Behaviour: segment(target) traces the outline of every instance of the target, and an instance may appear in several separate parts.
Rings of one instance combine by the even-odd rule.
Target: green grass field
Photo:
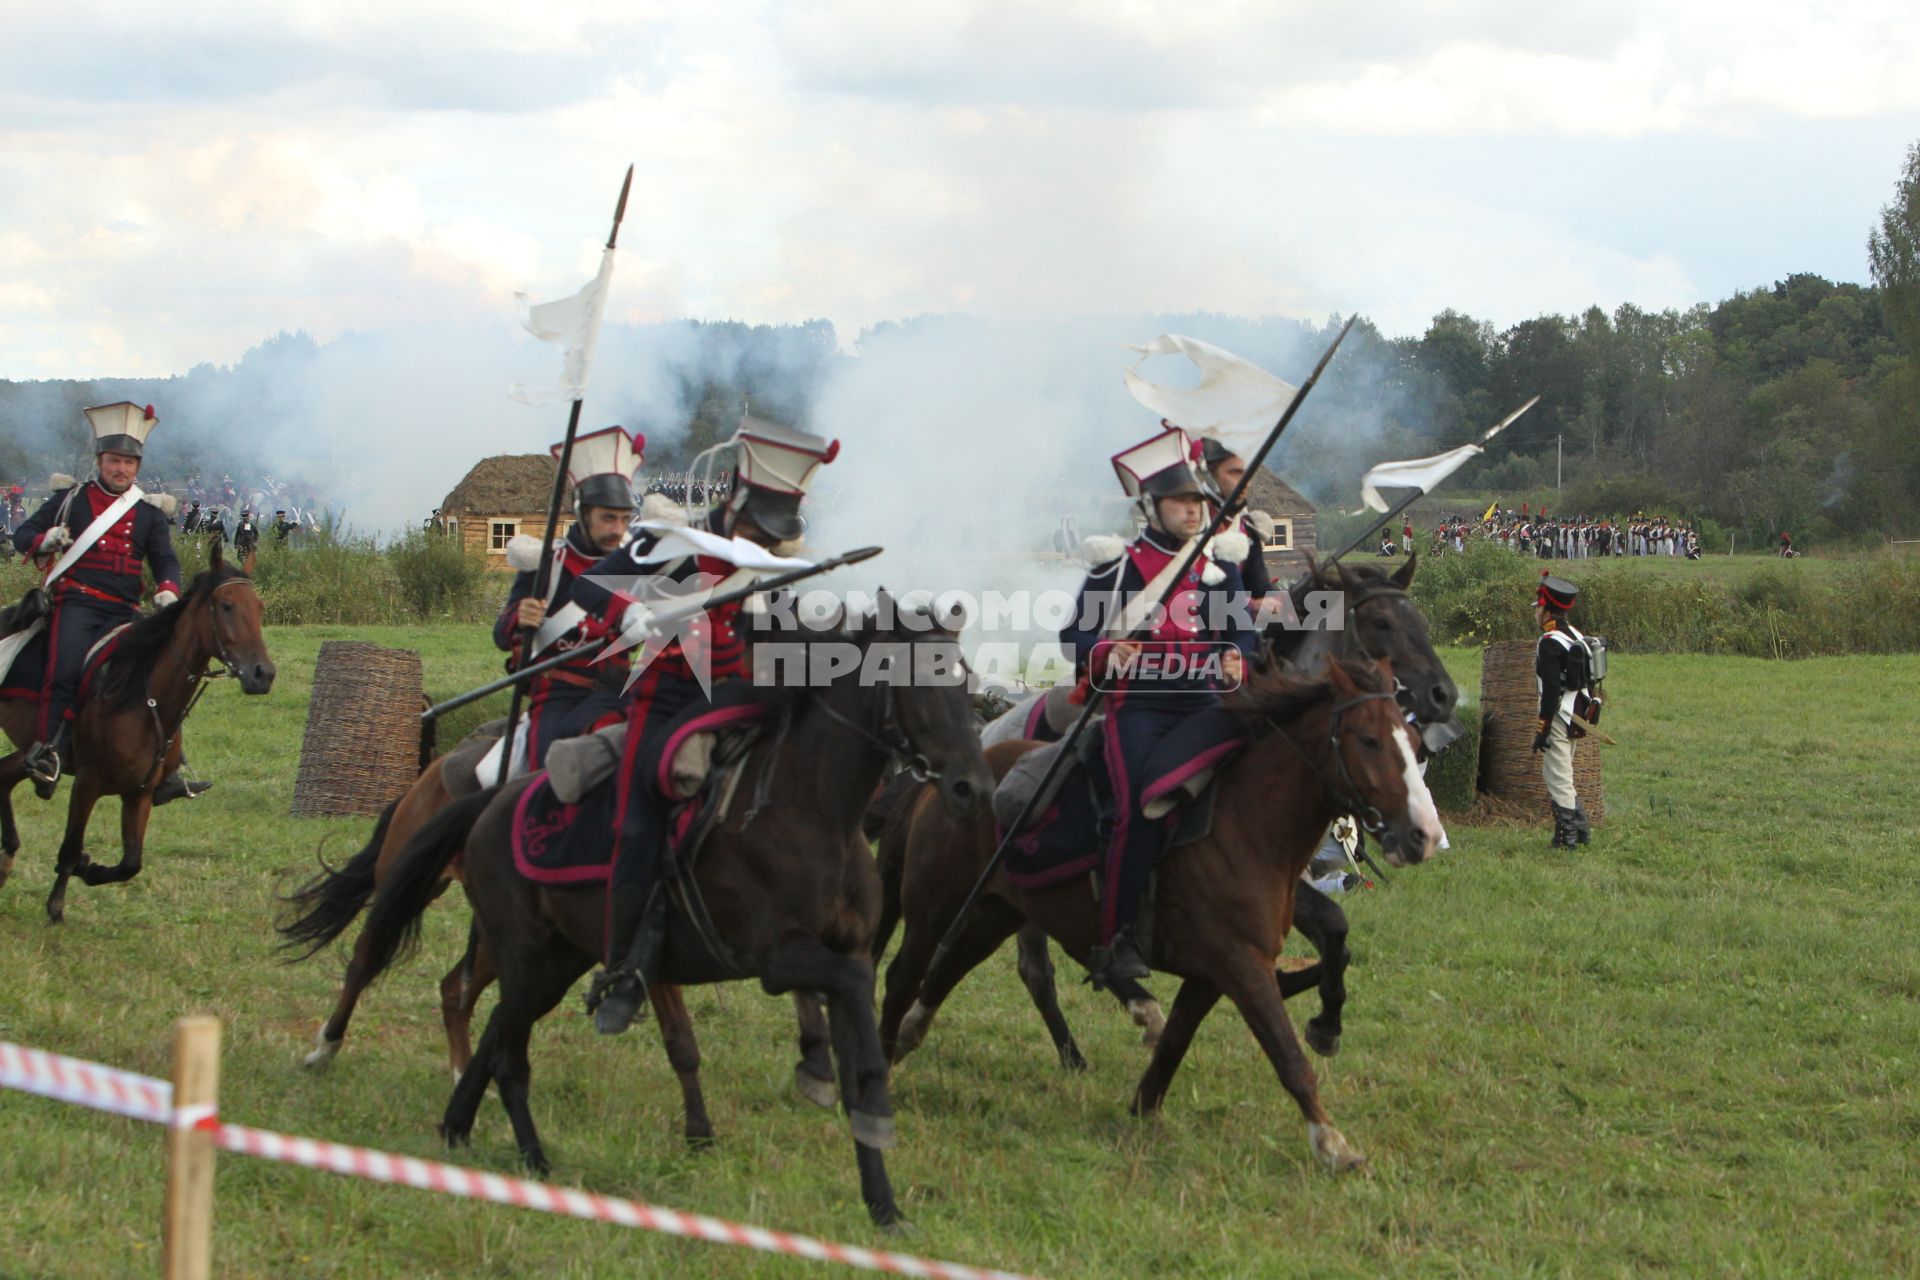
[[[1124,1109],[1145,1055],[1121,1013],[1063,969],[1065,1006],[1094,1070],[1061,1073],[1005,954],[974,975],[894,1082],[902,1143],[889,1165],[918,1231],[909,1251],[1052,1276],[1912,1275],[1920,1264],[1920,959],[1912,945],[1920,740],[1909,719],[1920,656],[1763,661],[1650,655],[1619,660],[1609,685],[1608,820],[1580,854],[1548,853],[1545,829],[1454,827],[1452,852],[1350,901],[1356,954],[1343,1055],[1320,1063],[1325,1103],[1372,1167],[1341,1181],[1316,1170],[1298,1117],[1236,1015],[1218,1011],[1202,1030],[1159,1122],[1136,1124]],[[271,953],[273,896],[325,846],[336,861],[358,847],[370,823],[287,818],[315,652],[337,629],[271,632],[281,681],[265,699],[217,688],[189,726],[191,759],[220,785],[206,800],[156,814],[143,876],[126,886],[72,890],[65,927],[48,928],[42,913],[62,809],[17,792],[27,846],[0,898],[0,1037],[162,1076],[174,1017],[210,1011],[226,1022],[221,1111],[249,1124],[431,1157],[449,1087],[434,984],[463,941],[464,914],[451,899],[432,910],[424,955],[373,990],[330,1074],[298,1068],[340,973],[337,955],[287,968]],[[535,1037],[534,1104],[561,1182],[846,1241],[885,1244],[859,1205],[846,1126],[793,1096],[790,1006],[740,984],[690,992],[720,1146],[694,1155],[680,1144],[678,1092],[650,1024],[614,1043],[596,1037],[572,1000]],[[825,1275],[826,1268],[221,1156],[214,1269],[221,1277]],[[0,1277],[113,1277],[156,1274],[163,1172],[159,1129],[18,1094],[0,1093]],[[445,694],[498,670],[481,629],[353,634],[425,650],[431,693]],[[510,1172],[516,1157],[503,1112],[491,1098],[461,1163]],[[96,817],[93,853],[112,856],[117,825]],[[1477,653],[1451,651],[1463,682],[1477,681]]]

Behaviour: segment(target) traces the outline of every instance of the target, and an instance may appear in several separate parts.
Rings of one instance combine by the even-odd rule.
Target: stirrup
[[[597,972],[590,983],[585,998],[587,1012],[594,1017],[596,1029],[601,1035],[615,1035],[625,1031],[635,1021],[643,1018],[647,1007],[647,986],[642,975],[637,970],[622,966]]]
[[[25,762],[28,776],[32,781],[50,788],[57,784],[63,772],[60,752],[49,743],[37,743],[29,752]]]

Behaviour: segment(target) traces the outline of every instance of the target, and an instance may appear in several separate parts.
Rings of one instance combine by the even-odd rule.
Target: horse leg
[[[888,1068],[873,1014],[874,983],[870,960],[835,953],[816,939],[796,938],[784,945],[771,957],[761,983],[771,995],[787,991],[822,991],[826,996],[836,1065],[853,1135],[863,1199],[876,1225],[894,1227],[904,1220],[886,1171],[883,1150],[893,1146],[895,1139],[887,1082]]]
[[[315,1037],[314,1047],[305,1057],[302,1064],[306,1069],[319,1070],[329,1066],[343,1046],[344,1036],[358,1000],[371,980],[369,973],[369,936],[363,928],[354,945],[334,1009]]]
[[[21,845],[10,795],[25,774],[21,763],[24,757],[16,753],[0,764],[0,886],[4,886],[10,875],[15,857]]]
[[[1164,1031],[1166,1018],[1157,999],[1140,983],[1131,979],[1120,979],[1112,984],[1112,993],[1123,1005],[1135,1025],[1141,1029],[1141,1044],[1150,1050],[1157,1046]]]
[[[1028,925],[1019,930],[1016,942],[1017,970],[1032,1002],[1043,1018],[1063,1068],[1073,1071],[1086,1071],[1088,1065],[1067,1024],[1058,1002],[1054,967],[1046,934],[1036,926]]]
[[[1294,1099],[1308,1123],[1309,1140],[1314,1154],[1329,1171],[1340,1172],[1360,1167],[1365,1160],[1332,1123],[1318,1097],[1316,1077],[1296,1037],[1270,964],[1239,965],[1223,984],[1276,1071],[1283,1086]]]
[[[976,904],[943,964],[936,967],[932,962],[941,931],[910,929],[887,975],[887,987],[880,1027],[881,1041],[890,1062],[897,1063],[919,1046],[942,1002],[968,973],[993,954],[1025,921],[1012,906],[999,899],[983,898]]]
[[[143,865],[144,836],[152,808],[149,791],[122,797],[121,822],[122,849],[120,861],[114,865],[82,864],[75,872],[83,882],[91,886],[126,882],[138,875]]]
[[[536,1130],[529,1104],[530,1080],[529,1040],[535,1023],[558,1005],[591,962],[570,949],[563,951],[548,950],[540,955],[510,990],[504,986],[490,1028],[497,1023],[502,1031],[491,1060],[492,1071],[526,1169],[541,1178],[552,1171]]]
[[[86,831],[92,809],[99,798],[98,785],[89,775],[76,775],[70,798],[67,825],[57,858],[55,882],[45,906],[50,924],[58,924],[64,921],[64,902],[69,878],[88,865],[84,849]]]
[[[1158,1113],[1176,1071],[1183,1059],[1198,1027],[1219,1000],[1222,992],[1213,982],[1197,978],[1184,981],[1175,998],[1172,1015],[1168,1018],[1154,1053],[1138,1086],[1130,1110],[1136,1116],[1144,1118]]]
[[[448,1045],[451,1069],[457,1081],[473,1057],[470,1034],[472,1017],[480,995],[496,978],[491,956],[480,936],[477,919],[471,922],[467,947],[461,959],[444,977],[440,985],[442,1019]]]
[[[679,987],[668,982],[649,985],[648,992],[657,1020],[669,1062],[676,1074],[682,1090],[686,1141],[695,1150],[710,1147],[714,1141],[713,1129],[706,1111],[699,1075],[701,1058],[691,1018]]]
[[[1347,948],[1348,922],[1343,910],[1332,898],[1303,880],[1295,886],[1293,924],[1310,940],[1321,958],[1318,964],[1290,974],[1282,972],[1279,977],[1283,998],[1305,988],[1310,981],[1318,986],[1322,1010],[1305,1024],[1305,1038],[1309,1047],[1322,1056],[1333,1056],[1339,1052],[1342,1027],[1341,1018],[1346,996],[1344,976],[1351,959]]]
[[[794,1087],[806,1100],[824,1109],[833,1109],[839,1103],[830,1049],[830,1029],[825,1012],[818,998],[810,992],[795,991],[792,996],[798,1020],[801,1061],[795,1066]]]

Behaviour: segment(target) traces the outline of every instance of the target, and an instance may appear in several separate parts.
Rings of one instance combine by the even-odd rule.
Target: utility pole
[[[1556,434],[1556,493],[1560,492],[1562,488],[1563,438],[1562,434]]]

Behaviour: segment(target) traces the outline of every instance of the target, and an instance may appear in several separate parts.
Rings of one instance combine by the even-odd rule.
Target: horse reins
[[[192,671],[184,656],[174,642],[178,636],[169,638],[168,651],[180,663],[188,683],[193,690],[171,735],[165,733],[151,689],[151,669],[142,677],[146,687],[145,703],[152,721],[156,738],[160,744],[153,762],[148,771],[149,776],[161,766],[177,740],[186,720],[213,680],[239,677],[216,619],[212,617],[210,609],[209,624],[214,640],[214,656],[220,664],[220,670],[197,673]],[[242,577],[227,580],[212,588],[207,597],[210,603],[227,587],[243,586],[251,590],[255,589],[251,579]]]
[[[1294,750],[1320,780],[1324,788],[1332,794],[1336,804],[1350,806],[1342,811],[1352,814],[1363,830],[1378,837],[1386,828],[1385,820],[1376,807],[1362,799],[1345,763],[1340,740],[1341,717],[1347,711],[1360,704],[1376,700],[1393,700],[1396,695],[1388,690],[1360,694],[1335,703],[1331,711],[1329,739],[1333,764],[1338,780],[1338,786],[1271,715],[1266,718],[1276,734]]]

